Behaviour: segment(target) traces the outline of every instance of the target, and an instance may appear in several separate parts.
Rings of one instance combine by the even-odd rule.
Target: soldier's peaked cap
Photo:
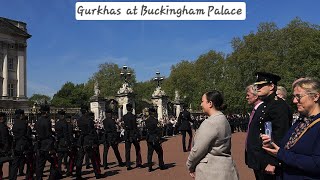
[[[278,81],[282,80],[281,79],[281,77],[277,75],[271,73],[263,72],[257,72],[255,73],[256,77],[256,82],[254,83],[255,85],[266,84],[272,84],[277,85]]]

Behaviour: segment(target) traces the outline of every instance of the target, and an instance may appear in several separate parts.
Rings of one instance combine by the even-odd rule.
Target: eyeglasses
[[[298,100],[296,101],[299,101],[300,103],[300,101],[303,97],[308,95],[310,93],[305,93],[307,94],[298,94],[294,95],[293,93],[293,100],[296,99]]]

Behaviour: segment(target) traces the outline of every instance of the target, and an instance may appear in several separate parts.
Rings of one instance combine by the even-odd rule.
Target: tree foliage
[[[215,89],[221,91],[224,95],[229,112],[239,113],[246,112],[249,108],[245,99],[245,87],[251,84],[255,81],[254,73],[258,71],[262,71],[274,73],[280,75],[283,79],[278,83],[287,89],[289,94],[292,94],[291,85],[296,78],[309,76],[319,78],[320,62],[320,27],[303,21],[298,18],[294,18],[289,24],[280,29],[275,23],[271,22],[261,23],[257,28],[256,32],[252,32],[242,37],[236,37],[231,40],[231,44],[233,51],[227,55],[213,50],[201,55],[196,60],[183,60],[172,66],[170,74],[162,84],[162,87],[171,100],[173,100],[175,90],[178,90],[181,97],[185,103],[190,104],[193,110],[200,110],[200,102],[202,94],[209,90]],[[79,87],[69,82],[64,85],[60,91],[53,97],[52,103],[67,106],[74,106],[89,100],[89,97],[93,95],[93,83],[98,80],[102,96],[106,97],[115,96],[123,81],[119,76],[122,69],[116,64],[110,63],[100,64],[98,71],[89,80],[86,84]],[[129,69],[133,75],[129,82],[133,85],[134,91],[136,95],[136,102],[138,109],[142,109],[146,105],[156,87],[156,83],[151,80],[143,82],[136,83],[135,75],[133,69]],[[77,102],[75,98],[82,98],[81,102]]]
[[[90,95],[89,97],[89,95],[85,89],[85,85],[83,84],[76,84],[76,85],[71,82],[66,82],[58,92],[54,95],[52,100],[51,103],[53,106],[60,107],[79,107],[83,105],[88,105]]]
[[[36,103],[37,104],[44,104],[45,102],[50,103],[51,99],[52,98],[46,95],[40,94],[33,94],[29,99],[29,100],[32,104]]]

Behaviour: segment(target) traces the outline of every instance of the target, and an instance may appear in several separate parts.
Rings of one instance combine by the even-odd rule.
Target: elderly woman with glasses
[[[320,107],[320,81],[312,78],[300,78],[293,83],[293,103],[297,104],[297,109],[304,118],[300,118],[290,129],[279,145],[274,144],[268,135],[261,135],[263,142],[263,148],[269,153],[275,156],[280,160],[283,171],[282,175],[284,180],[320,179]]]

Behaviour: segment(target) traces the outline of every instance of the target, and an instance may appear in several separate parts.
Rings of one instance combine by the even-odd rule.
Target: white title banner
[[[78,20],[246,20],[246,2],[77,2],[75,8],[75,18]]]

